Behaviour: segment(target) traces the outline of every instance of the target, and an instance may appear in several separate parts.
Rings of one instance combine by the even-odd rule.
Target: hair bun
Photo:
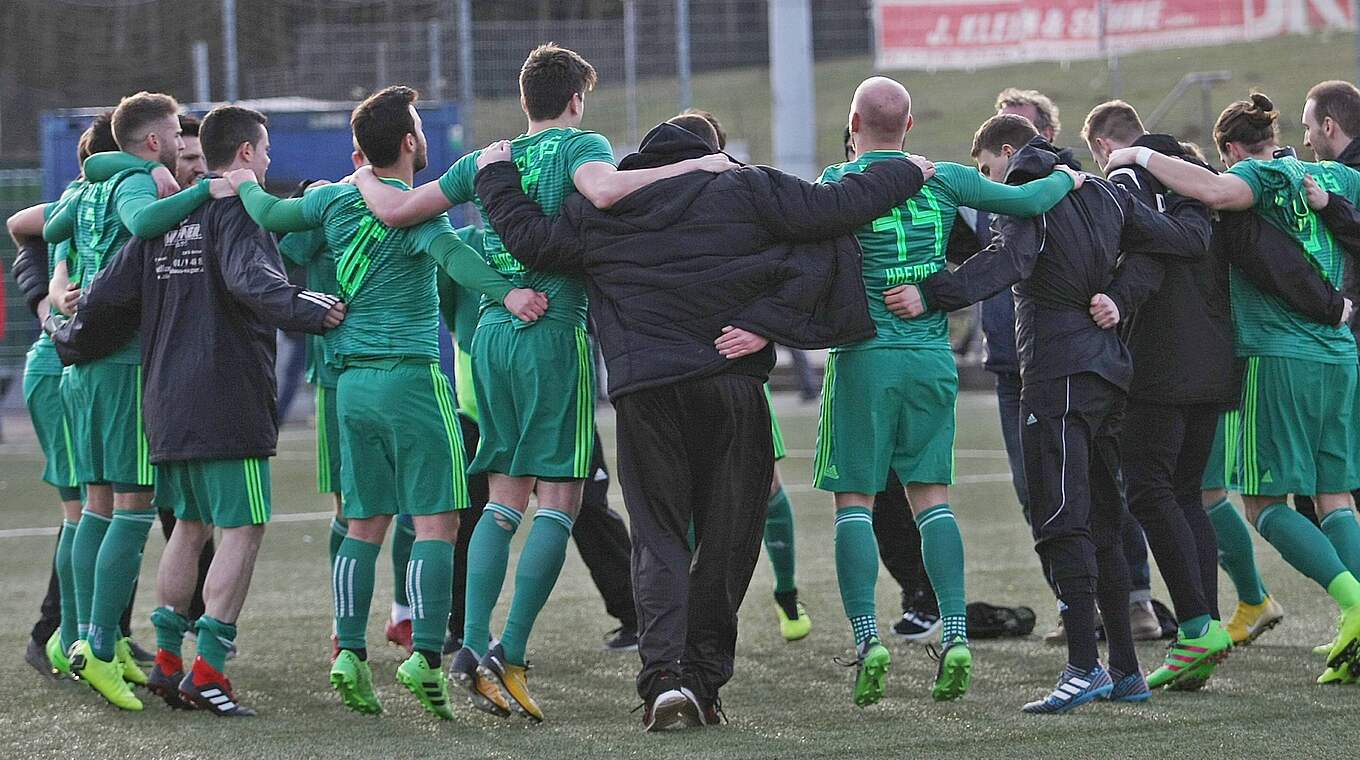
[[[1258,92],[1253,92],[1250,96],[1250,101],[1254,110],[1259,112],[1263,116],[1267,116],[1270,121],[1274,121],[1278,116],[1275,112],[1275,106],[1269,97],[1262,93]],[[1254,116],[1257,114],[1249,114]]]

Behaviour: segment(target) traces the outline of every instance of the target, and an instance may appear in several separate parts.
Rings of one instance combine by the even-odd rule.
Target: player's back
[[[932,312],[912,320],[899,319],[887,309],[881,293],[898,285],[918,283],[946,267],[945,252],[958,207],[953,177],[958,173],[974,171],[959,164],[936,163],[936,173],[917,194],[855,233],[863,252],[862,265],[870,312],[877,330],[877,337],[836,350],[875,347],[948,348],[948,322],[945,312]],[[902,151],[869,151],[851,162],[831,166],[824,170],[820,182],[834,182],[848,174],[860,172],[874,162],[904,156]]]
[[[343,366],[346,361],[361,358],[404,357],[438,359],[438,303],[435,260],[424,254],[428,241],[442,229],[450,228],[443,216],[410,228],[388,228],[371,213],[357,189],[350,185],[336,184],[313,189],[306,194],[305,213],[309,219],[322,225],[328,246],[335,262],[335,277],[341,298],[347,302],[346,321],[326,334],[327,355]],[[397,180],[383,180],[408,190]]]
[[[613,162],[612,148],[604,137],[596,133],[572,128],[554,128],[520,136],[511,141],[512,157],[521,174],[523,190],[550,216],[557,214],[564,199],[576,190],[573,178],[577,169],[593,161]],[[480,199],[475,200],[485,224],[484,257],[488,263],[517,287],[530,288],[545,293],[549,301],[549,308],[542,321],[584,327],[588,303],[584,283],[579,275],[528,271],[508,252],[490,224]],[[473,198],[477,151],[461,158],[440,181],[450,198]],[[483,300],[481,324],[514,322],[513,316],[499,305]]]
[[[136,170],[125,170],[101,182],[85,183],[71,199],[75,206],[75,222],[68,262],[71,283],[82,286],[88,284],[129,241],[132,235],[117,212],[117,191],[124,182],[138,182],[155,186],[148,173]],[[106,360],[117,363],[140,363],[140,341],[135,339]]]
[[[1290,157],[1270,160],[1246,160],[1234,165],[1228,172],[1246,181],[1257,200],[1253,209],[1267,222],[1298,242],[1313,265],[1335,288],[1345,282],[1347,263],[1345,253],[1316,213],[1309,209],[1302,194],[1302,176],[1312,176],[1322,188],[1353,200],[1360,198],[1360,173],[1336,162],[1305,162]],[[1319,324],[1289,308],[1281,298],[1256,287],[1237,267],[1230,269],[1230,287],[1235,342],[1239,356],[1274,356],[1332,363],[1354,362],[1356,357],[1355,337],[1347,327]]]

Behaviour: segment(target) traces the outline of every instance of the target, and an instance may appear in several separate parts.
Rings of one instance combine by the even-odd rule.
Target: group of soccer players
[[[487,714],[545,720],[526,679],[530,635],[559,575],[597,454],[590,298],[581,274],[526,268],[479,191],[487,166],[512,161],[524,193],[552,218],[574,192],[604,210],[645,187],[693,172],[743,171],[720,152],[726,137],[716,119],[700,111],[671,121],[708,145],[702,156],[621,171],[606,138],[580,128],[596,71],[575,52],[551,44],[532,50],[519,75],[526,133],[462,157],[434,182],[413,186],[428,161],[415,90],[395,85],[370,96],[352,113],[355,173],[343,183],[316,183],[286,200],[267,193],[268,120],[246,108],[221,106],[202,120],[207,176],[181,171],[191,161],[173,98],[133,94],[81,138],[82,174],[57,201],[15,214],[8,228],[28,253],[53,246],[41,275],[16,267],[47,330],[30,351],[24,392],[64,515],[55,562],[62,613],[44,651],[53,674],[81,679],[121,709],[143,709],[131,686],[143,685],[173,706],[248,716],[224,673],[269,510],[269,468],[278,424],[269,416],[257,445],[232,448],[164,438],[176,400],[152,384],[166,358],[134,335],[187,312],[122,308],[113,296],[120,259],[173,249],[147,268],[146,287],[263,244],[264,289],[278,289],[283,258],[307,266],[308,284],[270,307],[246,285],[226,281],[220,304],[241,303],[261,323],[325,333],[310,344],[310,379],[317,387],[318,490],[336,495],[330,555],[335,635],[329,681],[349,709],[381,713],[365,640],[380,547],[396,517],[397,636],[411,652],[394,676],[431,715],[451,719],[450,677]],[[1069,660],[1052,694],[1024,706],[1028,713],[1060,713],[1099,699],[1141,702],[1156,688],[1200,689],[1234,646],[1249,643],[1283,618],[1257,572],[1246,522],[1225,497],[1238,489],[1260,534],[1336,600],[1342,614],[1320,683],[1360,679],[1360,533],[1351,492],[1360,488],[1360,432],[1347,251],[1360,248],[1360,153],[1360,90],[1332,81],[1311,90],[1302,119],[1319,163],[1302,162],[1278,145],[1277,111],[1261,94],[1225,109],[1213,136],[1227,172],[1218,174],[1169,136],[1148,135],[1132,106],[1116,100],[1092,110],[1082,135],[1109,181],[1085,175],[1032,123],[1057,111],[1035,92],[1029,117],[1004,112],[981,125],[971,151],[979,168],[927,161],[904,152],[913,120],[910,94],[895,80],[874,76],[855,90],[848,119],[847,161],[825,169],[822,186],[913,171],[920,181],[886,213],[855,231],[873,337],[829,348],[814,466],[815,487],[834,494],[834,552],[839,587],[855,650],[854,705],[881,700],[892,656],[880,640],[874,597],[879,564],[872,505],[891,479],[904,485],[938,610],[941,651],[933,698],[961,699],[972,684],[962,535],[950,501],[958,381],[945,311],[1015,287],[1022,385],[1018,415],[1002,421],[1020,449],[1036,541],[1066,629]],[[1145,678],[1132,651],[1122,540],[1136,515],[1171,591],[1181,625],[1164,663]],[[158,576],[157,655],[148,675],[121,628],[156,507],[180,518]],[[797,641],[812,627],[793,584],[792,515],[776,475],[759,510],[776,575],[775,602],[784,638]],[[1225,360],[1206,367],[1216,387],[1206,395],[1146,392],[1156,359],[1139,355],[1149,336]],[[639,684],[647,730],[721,721],[717,687],[656,690]],[[480,303],[476,319],[459,321],[456,383],[439,369],[440,308],[454,328],[446,278]],[[944,256],[953,231],[976,210],[998,219],[975,255],[951,275]],[[767,338],[733,326],[710,337],[712,353],[734,362],[767,348]],[[510,543],[534,503],[503,631],[490,626],[510,565]],[[189,613],[199,552],[215,526],[223,531],[200,608]],[[1216,567],[1221,560],[1241,600],[1228,622],[1217,613]],[[632,576],[640,611],[656,571],[635,547]],[[445,212],[467,202],[480,211],[484,230],[453,230]],[[1108,667],[1097,661],[1094,615],[1098,603],[1110,649]],[[1285,504],[1288,494],[1316,499],[1316,523]],[[192,317],[229,330],[236,306]],[[186,676],[180,644],[192,631],[198,653]],[[1179,316],[1178,286],[1207,308]],[[462,609],[461,636],[446,646],[451,609]],[[239,221],[211,229],[200,206]],[[485,478],[485,504],[469,496],[475,479]],[[253,400],[272,415],[272,397]]]

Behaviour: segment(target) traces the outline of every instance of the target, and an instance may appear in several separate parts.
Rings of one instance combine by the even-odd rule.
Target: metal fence
[[[7,388],[17,387],[25,353],[37,334],[37,323],[28,312],[11,274],[16,251],[8,234],[0,235],[0,260],[5,272],[4,283],[5,333],[0,342],[0,405],[3,405]],[[36,170],[12,170],[0,170],[0,218],[5,218],[17,211],[41,201],[41,173]],[[14,399],[19,395],[13,392],[8,398]]]

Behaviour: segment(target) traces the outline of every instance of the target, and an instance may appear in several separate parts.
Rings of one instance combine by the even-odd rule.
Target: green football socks
[[[1219,562],[1233,584],[1240,601],[1250,605],[1258,605],[1264,603],[1267,593],[1257,567],[1254,549],[1247,522],[1228,499],[1224,498],[1207,510],[1209,518],[1216,532]]]
[[[73,548],[78,530],[78,523],[64,521],[62,527],[54,560],[55,568],[59,583],[61,619],[59,628],[62,652],[67,652],[79,636],[73,560]]]
[[[522,513],[501,504],[489,502],[470,539],[467,554],[467,580],[465,606],[464,645],[480,658],[486,653],[490,637],[490,619],[504,582],[508,566],[510,542],[523,517]]]
[[[191,627],[191,622],[183,615],[168,607],[162,606],[155,609],[150,617],[155,629],[157,647],[180,658],[183,638]]]
[[[877,636],[875,592],[879,558],[877,544],[873,531],[871,510],[866,505],[837,509],[834,526],[834,550],[838,584],[845,613],[851,624],[857,646]]]
[[[415,540],[415,528],[409,517],[402,516],[395,519],[391,548],[391,557],[394,582],[394,602],[401,607],[409,607],[411,603],[409,599],[407,578],[408,566],[412,556],[412,547]]]
[[[331,522],[328,547],[329,551],[329,565],[333,568],[341,545],[348,533],[348,525],[346,521],[338,517],[333,517]]]
[[[527,642],[538,614],[547,600],[560,574],[574,521],[571,515],[559,509],[539,507],[536,512],[517,567],[514,595],[500,642],[508,664],[524,665]]]
[[[921,549],[923,562],[938,600],[942,623],[942,643],[957,639],[967,642],[965,580],[963,543],[957,522],[949,504],[943,503],[922,511],[915,517],[921,536]]]
[[[451,609],[454,550],[452,543],[436,540],[419,540],[411,545],[405,584],[405,589],[412,615],[413,644],[416,649],[436,658],[430,665],[437,668]]]
[[[775,577],[774,594],[787,593],[796,590],[795,569],[795,525],[790,501],[782,486],[769,498],[767,516],[764,529],[764,545]]]
[[[84,509],[73,540],[71,561],[78,627],[77,638],[83,639],[87,635],[90,622],[95,579],[95,569],[100,548],[111,524],[111,518]]]
[[[1274,503],[1262,510],[1256,520],[1257,531],[1279,551],[1281,555],[1290,565],[1326,589],[1337,576],[1347,572],[1336,551],[1321,531],[1306,518],[1283,503]]]
[[[339,548],[332,575],[336,632],[340,649],[366,650],[366,629],[375,582],[376,562],[380,549],[379,545],[366,542],[347,536]]]
[[[1329,513],[1320,521],[1320,528],[1336,551],[1343,564],[1352,574],[1360,575],[1360,523],[1357,522],[1354,510],[1349,508],[1342,508]]]
[[[233,624],[226,623],[204,614],[197,621],[197,654],[219,673],[224,671],[228,653],[233,648],[238,628]]]
[[[100,660],[111,661],[114,655],[114,647],[121,634],[119,623],[139,574],[145,543],[156,514],[155,510],[115,510],[110,525],[99,550],[95,570],[89,634],[87,639],[94,654]]]

